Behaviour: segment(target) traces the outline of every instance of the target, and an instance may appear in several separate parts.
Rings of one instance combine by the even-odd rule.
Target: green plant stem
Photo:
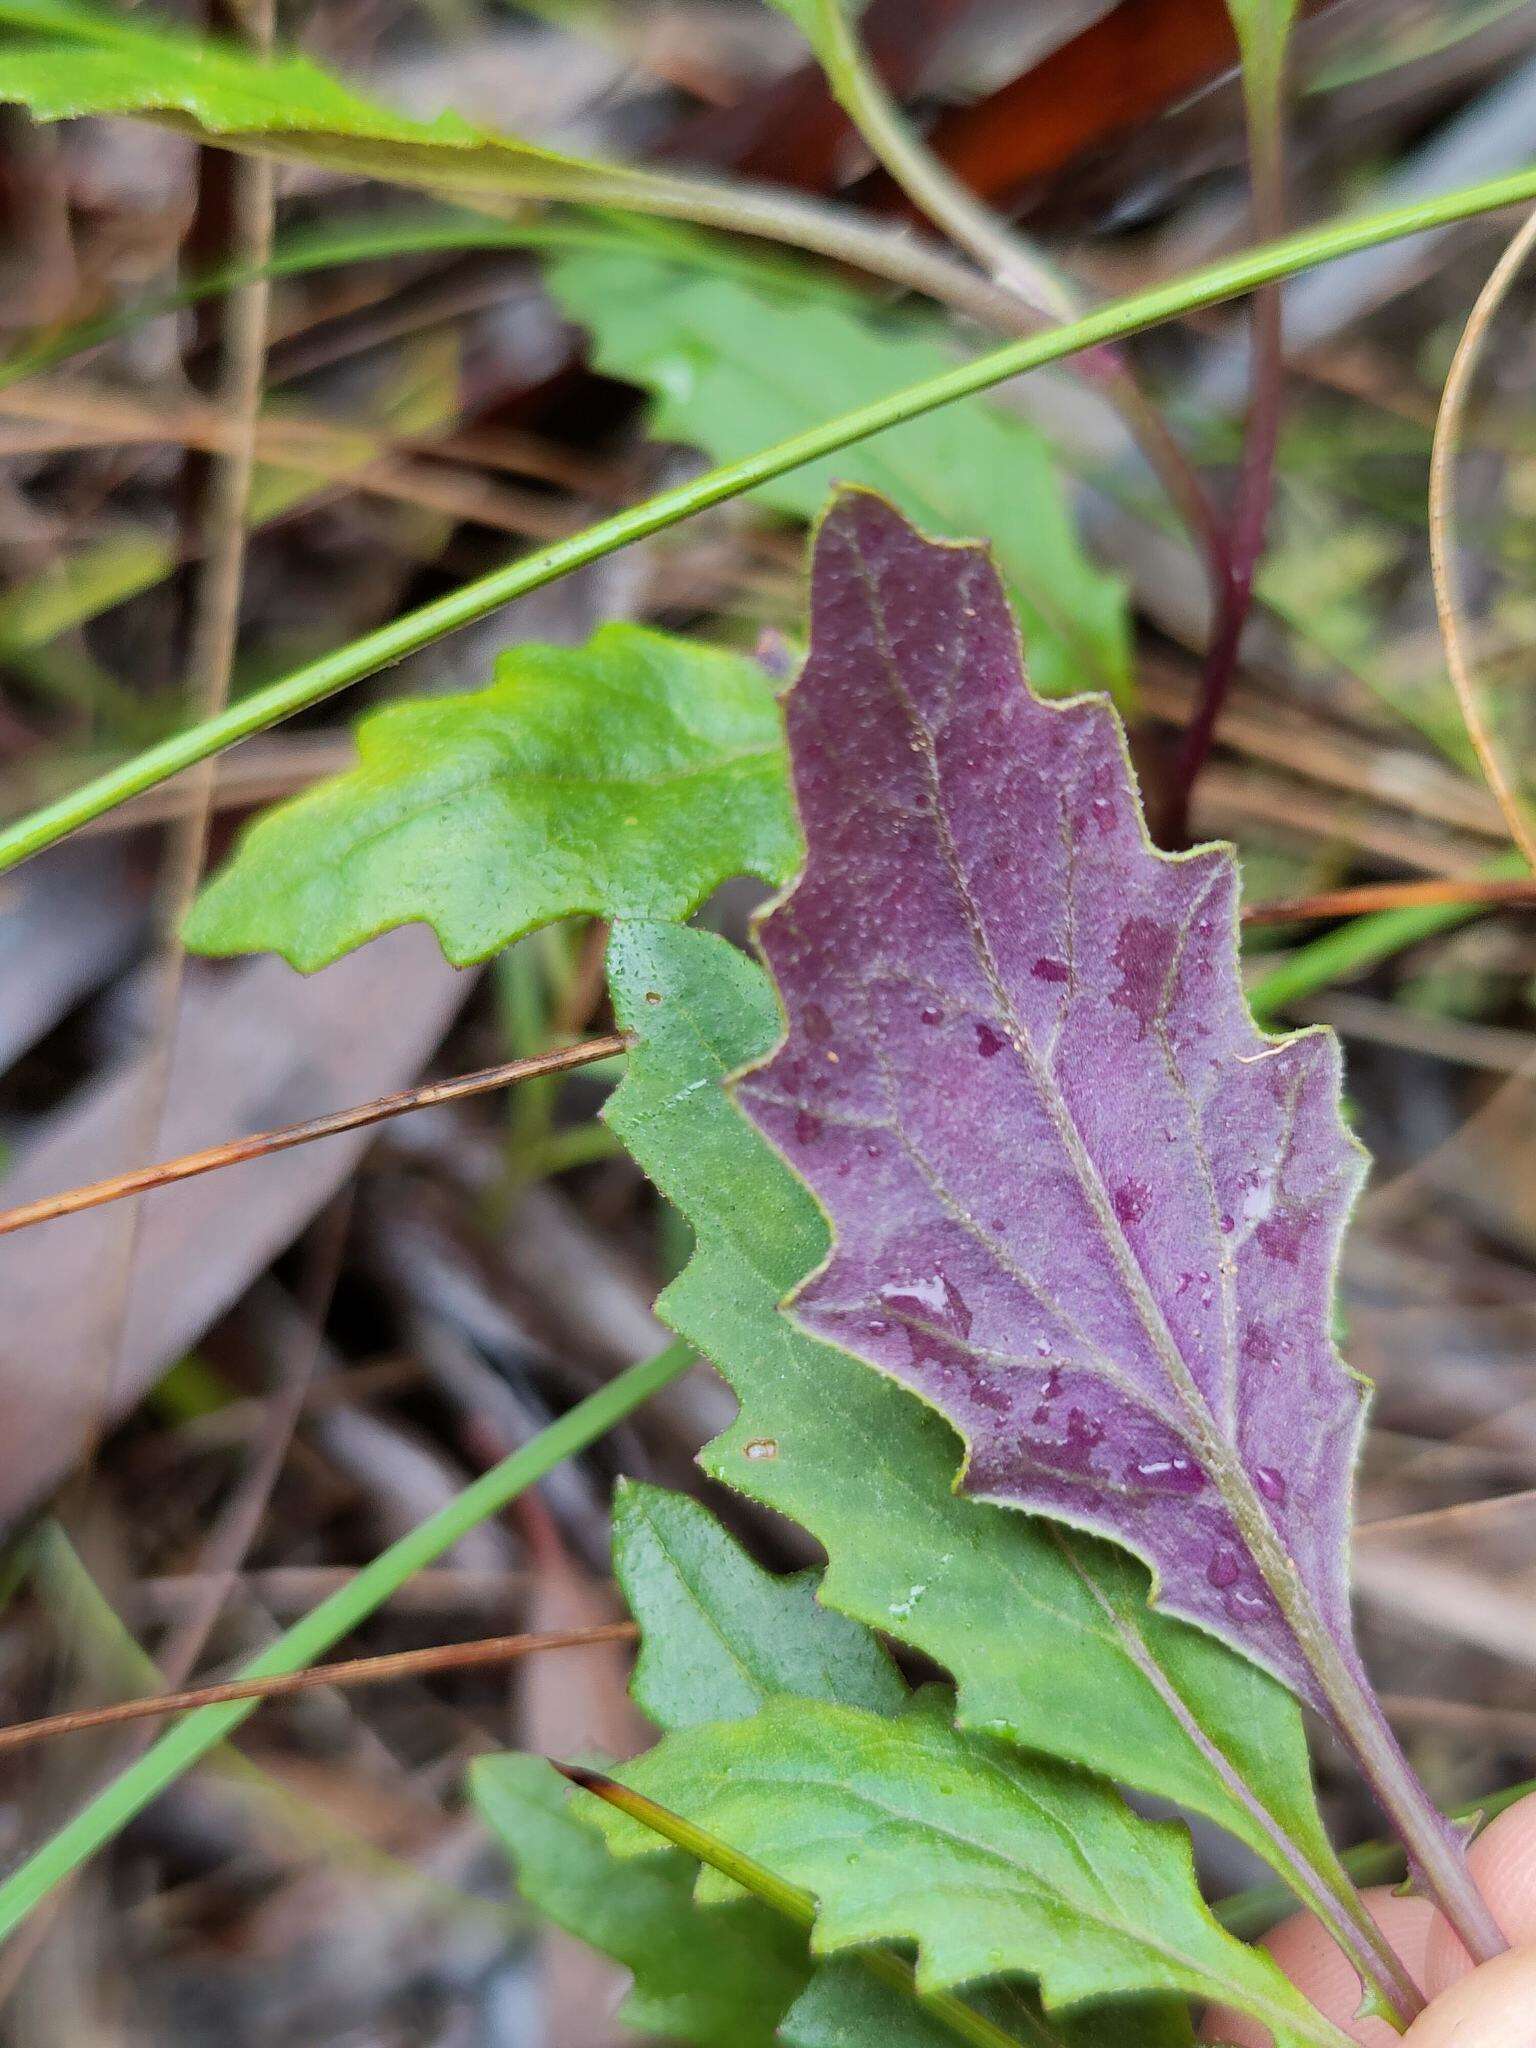
[[[841,0],[818,0],[815,51],[834,93],[879,162],[924,215],[942,228],[1040,319],[1071,320],[1082,310],[1068,282],[1000,222],[927,146],[911,128],[866,57],[850,13]]]
[[[1047,317],[1066,322],[1079,318],[1083,307],[1072,286],[947,168],[909,124],[869,61],[851,16],[839,0],[820,0],[817,52],[838,99],[882,165],[915,205],[975,260],[1015,300],[1028,332]],[[1148,401],[1126,359],[1107,347],[1082,369],[1116,408],[1147,463],[1206,557],[1217,606],[1228,579],[1226,543],[1205,487],[1157,408]]]
[[[553,1767],[571,1782],[723,1874],[794,1923],[809,1930],[815,1927],[818,1909],[813,1896],[655,1800],[598,1771],[556,1761]],[[976,2048],[1021,2048],[1017,2040],[953,1994],[919,1990],[912,1964],[883,1948],[859,1950],[859,1960],[877,1977],[914,2000],[958,2039]],[[1032,2048],[1058,2048],[1058,2036],[1040,2031]]]
[[[679,1340],[618,1376],[465,1489],[457,1497],[382,1553],[345,1585],[293,1625],[235,1675],[248,1678],[287,1674],[307,1667],[374,1613],[403,1583],[564,1461],[597,1439],[689,1367],[694,1349]],[[0,1887],[0,1940],[14,1933],[37,1905],[161,1793],[241,1724],[260,1702],[240,1701],[192,1711],[26,1859]]]
[[[1312,229],[1217,262],[1183,278],[1133,294],[1065,326],[1027,337],[685,483],[490,573],[243,698],[221,716],[173,736],[0,832],[0,874],[132,796],[484,617],[499,606],[705,509],[890,428],[1066,356],[1234,297],[1326,261],[1536,197],[1536,166],[1362,219]]]

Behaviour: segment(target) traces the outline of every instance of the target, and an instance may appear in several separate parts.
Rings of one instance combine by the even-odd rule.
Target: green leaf
[[[617,1493],[614,1520],[615,1572],[644,1635],[631,1690],[644,1711],[665,1730],[752,1715],[771,1698],[787,1696],[824,1700],[893,1715],[908,1706],[910,1695],[872,1632],[814,1599],[818,1573],[779,1577],[758,1568],[699,1501],[652,1486],[622,1480]],[[952,2036],[939,2021],[856,1963],[833,1962],[818,1969],[781,2029],[781,2039],[804,2048],[863,2048],[877,2038],[892,2048],[951,2048]],[[1030,2048],[1159,2048],[1176,2048],[1192,2039],[1186,2008],[1178,2001],[1116,2005],[1112,2013],[1058,2028],[1045,2025],[1032,1990],[1006,1983],[968,2001]]]
[[[701,446],[719,462],[789,435],[887,388],[934,374],[948,361],[942,345],[912,329],[793,293],[690,272],[647,254],[574,250],[556,255],[546,266],[550,287],[564,309],[592,333],[594,364],[651,392],[653,433]],[[958,537],[988,536],[1019,609],[1033,685],[1048,695],[1101,686],[1124,698],[1131,677],[1128,619],[1122,587],[1087,561],[1045,443],[1026,420],[984,400],[956,404],[769,482],[756,495],[774,511],[807,520],[818,514],[832,480],[865,484],[880,491],[925,528]]]
[[[822,1964],[780,2025],[778,2040],[788,2048],[933,2048],[955,2048],[948,2029],[852,1959],[834,1959]],[[1110,2006],[1046,2023],[1032,1995],[1013,1985],[987,1985],[967,1995],[967,2003],[1030,2048],[1192,2048],[1194,2037],[1186,2001],[1179,1999],[1116,2001]]]
[[[359,766],[265,815],[243,837],[231,862],[206,886],[186,929],[187,945],[210,955],[272,949],[306,972],[388,929],[416,919],[430,923],[454,965],[482,960],[539,924],[581,913],[669,918],[686,916],[721,880],[741,872],[783,881],[798,860],[799,839],[787,787],[780,713],[765,673],[746,658],[627,625],[609,625],[580,650],[525,645],[501,657],[492,686],[473,695],[425,699],[386,708],[360,723]]]
[[[883,1375],[796,1329],[777,1306],[827,1256],[827,1227],[809,1191],[729,1101],[720,1082],[778,1042],[783,1020],[763,970],[714,936],[636,923],[616,928],[609,951],[616,1015],[641,1038],[605,1113],[612,1128],[695,1228],[694,1260],[662,1296],[658,1312],[716,1362],[742,1401],[741,1419],[703,1454],[710,1474],[807,1527],[829,1554],[821,1600],[928,1654],[956,1678],[961,1723],[1073,1761],[1208,1816],[1248,1844],[1303,1896],[1350,1891],[1317,1814],[1300,1711],[1282,1686],[1209,1637],[1149,1609],[1147,1572],[1123,1551],[1047,1522],[956,1495],[960,1442],[936,1415]]]
[[[698,1864],[675,1849],[627,1863],[612,1854],[595,1828],[572,1812],[573,1789],[540,1757],[508,1756],[477,1760],[469,1777],[474,1802],[512,1856],[522,1894],[551,1921],[630,1969],[636,1981],[621,2014],[633,2028],[704,2048],[771,2048],[779,2020],[806,1984],[812,1969],[803,1932],[756,1900],[740,1897],[717,1904],[699,1904],[693,1895]]]
[[[666,182],[628,167],[602,164],[479,130],[450,112],[423,122],[372,103],[300,56],[258,60],[232,43],[192,35],[165,22],[135,19],[64,0],[0,0],[0,26],[13,32],[0,37],[0,99],[25,105],[40,120],[114,114],[159,115],[235,145],[259,135],[279,155],[421,185],[606,203],[654,189]]]
[[[747,2041],[774,2037],[810,2048],[870,2042],[876,2021],[884,2048],[953,2048],[953,2036],[935,2017],[854,1962],[814,1965],[803,1932],[755,1900],[695,1901],[696,1862],[677,1850],[644,1862],[618,1861],[569,1799],[570,1787],[539,1758],[484,1760],[471,1768],[472,1794],[514,1859],[523,1896],[556,1924],[634,1971],[637,1985],[623,2012],[632,2025],[687,2041],[735,2048],[748,2010]],[[614,1544],[617,1574],[645,1634],[633,1689],[645,1712],[668,1729],[752,1713],[769,1698],[792,1693],[898,1713],[910,1696],[872,1633],[813,1602],[814,1573],[779,1579],[756,1566],[700,1503],[655,1487],[623,1481],[616,1500]],[[1190,2040],[1187,2017],[1165,2003],[1154,2012],[1120,2006],[1101,2024],[1048,2027],[1027,1987],[999,1984],[975,2002],[1029,2048],[1174,2048]],[[793,2007],[777,2037],[772,2024],[793,1997]]]
[[[877,1712],[898,1712],[908,1691],[876,1637],[861,1624],[819,1605],[814,1596],[820,1574],[809,1572],[785,1578],[764,1571],[733,1541],[710,1512],[696,1500],[652,1486],[625,1481],[618,1488],[614,1516],[614,1569],[631,1611],[643,1632],[631,1690],[639,1706],[658,1726],[669,1729],[749,1716],[781,1694],[860,1705]]]
[[[916,1942],[919,1987],[934,1992],[1019,1970],[1038,1976],[1047,2011],[1109,1996],[1163,1991],[1227,2003],[1270,2026],[1279,2048],[1341,2048],[1344,2037],[1310,2007],[1265,1954],[1237,1942],[1215,1923],[1199,1894],[1186,1832],[1135,1816],[1102,1781],[951,1727],[944,1693],[934,1687],[897,1718],[822,1702],[779,1698],[750,1720],[680,1730],[619,1773],[620,1778],[817,1898],[820,1907],[812,1947],[825,1954],[891,1940]],[[620,1851],[650,1852],[655,1839],[627,1816],[609,1813],[604,1830]],[[712,1901],[726,1881],[706,1871],[697,1896]]]

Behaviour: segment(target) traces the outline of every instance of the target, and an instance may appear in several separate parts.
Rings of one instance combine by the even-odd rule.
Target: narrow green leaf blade
[[[829,1553],[821,1600],[927,1653],[956,1677],[962,1723],[1071,1760],[1206,1815],[1247,1843],[1300,1892],[1327,1879],[1345,1885],[1317,1813],[1300,1713],[1284,1687],[1211,1639],[1148,1608],[1146,1571],[1122,1551],[1044,1522],[956,1495],[960,1443],[939,1417],[883,1376],[795,1328],[777,1306],[827,1255],[827,1228],[812,1196],[723,1093],[723,1079],[776,1043],[783,1023],[763,970],[714,936],[636,923],[617,928],[610,946],[610,976],[618,1018],[641,1039],[606,1113],[611,1126],[697,1232],[695,1258],[661,1298],[660,1313],[714,1359],[742,1401],[741,1419],[703,1454],[711,1475],[806,1526]]]
[[[702,1905],[693,1897],[697,1864],[677,1850],[627,1862],[614,1856],[596,1829],[572,1811],[573,1789],[542,1759],[528,1755],[479,1759],[470,1770],[474,1803],[508,1850],[524,1897],[552,1922],[632,1970],[635,1982],[621,2015],[635,2029],[704,2048],[771,2048],[780,2018],[798,1997],[812,1972],[804,1933],[756,1900],[744,1898]]]
[[[427,921],[454,965],[482,960],[540,924],[580,914],[684,917],[726,877],[743,873],[782,881],[798,859],[799,837],[787,789],[780,711],[763,670],[746,658],[629,625],[609,625],[580,650],[525,645],[501,657],[492,686],[472,695],[417,700],[378,711],[358,727],[359,766],[263,816],[243,837],[230,863],[207,885],[186,927],[187,945],[209,955],[271,950],[308,972],[397,924]]]
[[[756,1565],[702,1504],[686,1496],[627,1480],[618,1488],[614,1513],[614,1569],[631,1611],[643,1630],[631,1691],[644,1712],[662,1729],[751,1716],[770,1699],[784,1694],[835,1701],[888,1713],[899,1711],[909,1695],[879,1640],[857,1621],[817,1604],[815,1572],[779,1578]]]
[[[827,1955],[889,1939],[916,1942],[918,1985],[933,1992],[1019,1970],[1038,1976],[1047,2012],[1094,1999],[1163,1991],[1226,2002],[1268,2024],[1281,2048],[1341,2048],[1344,2037],[1310,2007],[1265,1954],[1237,1942],[1216,1925],[1199,1895],[1187,1835],[1177,1826],[1140,1819],[1098,1780],[951,1727],[945,1695],[935,1687],[897,1718],[820,1702],[779,1699],[748,1721],[701,1726],[673,1734],[619,1776],[817,1898],[820,1907],[812,1948]],[[615,1846],[633,1853],[653,1850],[655,1839],[626,1816],[607,1814],[606,1830]],[[706,1872],[698,1896],[713,1899],[720,1881]]]
[[[942,346],[911,328],[878,321],[824,301],[690,272],[650,255],[581,250],[559,254],[546,266],[549,285],[564,309],[592,333],[595,365],[650,392],[654,433],[701,446],[718,462],[791,434],[889,387],[931,375],[948,361]],[[959,403],[763,485],[757,494],[772,510],[803,520],[817,515],[832,481],[862,483],[883,493],[926,528],[961,538],[986,533],[1020,612],[1034,686],[1047,696],[1100,686],[1124,698],[1131,677],[1128,616],[1122,587],[1088,562],[1044,441],[1029,423],[995,404]]]

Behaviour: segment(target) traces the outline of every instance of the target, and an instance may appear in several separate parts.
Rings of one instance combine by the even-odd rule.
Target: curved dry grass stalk
[[[1536,870],[1536,836],[1514,784],[1504,768],[1477,690],[1466,651],[1462,596],[1456,564],[1454,464],[1461,442],[1466,403],[1491,325],[1536,240],[1536,216],[1533,212],[1513,238],[1476,299],[1452,359],[1436,423],[1431,456],[1428,508],[1431,564],[1437,610],[1449,671],[1467,731],[1511,837],[1528,862]]]

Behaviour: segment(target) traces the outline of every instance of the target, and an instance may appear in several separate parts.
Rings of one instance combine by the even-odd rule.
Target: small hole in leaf
[[[744,1447],[744,1454],[748,1459],[757,1460],[773,1459],[777,1457],[779,1448],[776,1440],[768,1438],[750,1440]]]
[[[647,1004],[655,1005],[660,1004],[663,999],[659,992],[652,990],[646,990],[644,998]]]

